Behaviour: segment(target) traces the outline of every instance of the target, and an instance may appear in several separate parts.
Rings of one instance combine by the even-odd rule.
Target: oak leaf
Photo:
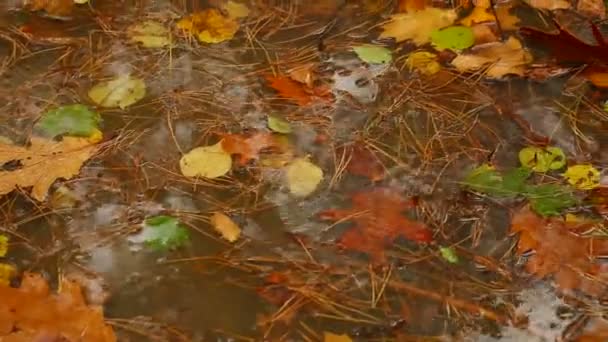
[[[0,284],[0,341],[27,342],[35,341],[41,337],[48,337],[48,341],[77,341],[100,342],[116,342],[116,337],[111,327],[105,324],[102,308],[97,306],[87,306],[80,287],[76,282],[62,278],[58,293],[51,293],[48,284],[39,274],[25,273],[20,288],[14,288]]]
[[[76,137],[64,137],[62,141],[58,142],[37,137],[32,137],[29,147],[25,147],[8,144],[0,143],[0,162],[3,166],[0,172],[0,195],[6,194],[19,187],[32,187],[31,194],[33,198],[42,202],[46,197],[48,190],[55,180],[60,178],[69,179],[77,175],[84,162],[93,156],[97,150],[96,146],[91,143],[89,139]]]
[[[595,259],[608,253],[608,240],[581,235],[582,233],[591,229],[590,225],[595,223],[568,222],[559,218],[542,218],[531,211],[527,208],[523,208],[514,214],[511,225],[511,233],[519,234],[519,240],[517,246],[517,253],[522,254],[534,251],[535,253],[529,257],[525,267],[528,272],[541,279],[552,275],[559,288],[563,290],[571,290],[576,289],[591,295],[598,295],[607,289],[606,267]]]
[[[425,224],[413,220],[404,215],[404,211],[415,207],[415,201],[403,198],[400,192],[389,188],[376,188],[356,193],[351,197],[353,207],[349,209],[331,209],[318,213],[320,219],[334,222],[341,221],[353,221],[355,225],[344,233],[339,239],[338,243],[342,248],[368,253],[377,263],[385,260],[385,251],[400,235],[411,241],[424,243],[433,241],[432,234]]]

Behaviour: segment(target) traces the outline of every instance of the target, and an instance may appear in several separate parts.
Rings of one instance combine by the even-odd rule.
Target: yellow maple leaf
[[[430,36],[432,31],[451,25],[457,16],[455,11],[450,9],[426,8],[422,10],[410,13],[401,13],[393,15],[390,21],[382,26],[383,30],[379,38],[393,38],[398,42],[411,39],[415,44],[420,45],[430,42]]]
[[[208,9],[203,11],[197,12],[183,18],[176,24],[178,28],[191,35],[195,36],[199,41],[207,43],[219,43],[233,38],[239,28],[239,24],[234,17],[230,17],[224,16],[218,9]]]
[[[78,173],[83,163],[95,154],[97,147],[90,142],[88,138],[72,137],[64,137],[62,141],[55,141],[37,137],[32,137],[29,148],[4,143],[0,143],[0,164],[9,164],[15,167],[5,167],[5,171],[0,171],[0,195],[4,195],[19,187],[32,187],[31,194],[34,199],[41,201],[45,199],[49,188],[58,178],[70,179]]]
[[[487,12],[491,5],[490,0],[478,0],[472,12],[468,16],[464,18],[460,21],[463,25],[467,26],[471,26],[478,23],[486,22],[495,21],[494,15]]]

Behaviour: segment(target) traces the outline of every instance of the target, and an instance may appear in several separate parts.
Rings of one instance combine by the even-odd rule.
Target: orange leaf
[[[282,145],[272,133],[262,132],[257,132],[250,135],[236,134],[227,134],[222,137],[222,147],[227,153],[239,155],[239,165],[245,165],[252,160],[257,160],[262,151],[268,149],[276,149],[280,150]]]
[[[288,77],[284,76],[276,76],[269,75],[266,78],[270,86],[278,92],[280,96],[296,103],[301,106],[304,106],[312,103],[315,98],[318,98],[327,100],[331,95],[330,90],[324,87],[308,88],[300,83],[295,81]]]
[[[368,178],[373,181],[377,181],[382,180],[385,176],[385,169],[377,156],[369,149],[360,143],[357,143],[353,145],[343,148],[343,152],[350,153],[350,158],[346,166],[346,170],[352,174]]]
[[[413,12],[425,9],[426,3],[425,5],[425,0],[399,0],[398,11],[401,12]]]
[[[71,13],[74,6],[74,0],[31,0],[26,2],[27,6],[30,10],[35,11],[44,10],[48,14],[52,16],[69,16]]]
[[[603,68],[602,69],[598,68],[590,68],[585,71],[583,75],[593,84],[598,87],[603,88],[607,88],[608,86],[608,70],[607,70]]]
[[[288,73],[291,79],[306,85],[307,87],[311,88],[315,79],[313,71],[315,64],[313,63],[307,63],[302,65],[292,68]]]

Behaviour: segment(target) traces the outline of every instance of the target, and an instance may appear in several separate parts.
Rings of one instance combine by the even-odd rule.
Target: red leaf
[[[222,147],[227,153],[239,155],[239,165],[246,165],[249,161],[258,159],[260,153],[264,150],[272,148],[280,150],[281,146],[278,142],[273,134],[265,132],[257,132],[250,135],[238,134],[227,134],[222,137]]]
[[[347,171],[354,175],[362,176],[368,178],[373,181],[377,181],[382,180],[385,176],[385,169],[377,156],[372,151],[362,144],[358,143],[345,147],[341,150],[350,154],[350,158],[346,168]]]
[[[325,100],[329,99],[331,95],[328,89],[324,87],[310,88],[307,87],[303,84],[293,80],[291,78],[284,76],[274,76],[270,75],[265,77],[269,83],[269,86],[276,90],[280,96],[292,101],[301,106],[304,106],[312,103],[316,98]]]
[[[411,220],[402,214],[404,210],[412,208],[414,204],[411,199],[404,199],[398,191],[387,188],[376,188],[371,190],[355,193],[352,197],[352,209],[328,210],[318,214],[319,218],[330,221],[349,220],[354,222],[355,226],[344,233],[338,242],[343,248],[368,253],[375,261],[380,262],[384,261],[384,253],[386,248],[390,247],[393,241],[400,236],[416,242],[430,242],[434,239],[425,224]]]

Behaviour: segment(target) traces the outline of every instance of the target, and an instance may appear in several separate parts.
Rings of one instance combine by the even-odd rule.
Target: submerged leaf
[[[229,1],[225,3],[222,7],[227,13],[230,18],[244,18],[248,16],[249,14],[249,9],[246,5],[230,0]]]
[[[392,52],[388,49],[384,47],[367,44],[353,47],[353,49],[359,58],[365,62],[375,64],[382,64],[391,62],[392,58]]]
[[[431,32],[431,43],[439,50],[449,49],[452,50],[457,51],[465,49],[471,46],[475,43],[475,39],[474,34],[471,28],[463,26],[451,26],[440,30],[435,30]]]
[[[4,263],[0,263],[0,286],[9,286],[11,281],[15,275],[16,275],[17,271],[15,267],[9,264]],[[1,335],[0,338],[1,340]]]
[[[276,90],[280,96],[292,101],[301,106],[305,106],[313,103],[315,99],[318,99],[326,101],[330,96],[329,90],[321,87],[315,88],[308,88],[303,84],[285,76],[276,76],[268,75],[266,79],[270,87]]]
[[[176,26],[187,33],[196,37],[200,42],[209,43],[219,43],[233,38],[239,28],[239,23],[237,22],[235,17],[224,16],[218,9],[211,8],[206,10],[194,13],[181,19]]]
[[[395,38],[396,42],[400,42],[411,39],[417,45],[423,45],[430,41],[432,31],[451,25],[457,17],[456,12],[450,9],[426,8],[419,11],[408,13],[401,13],[393,15],[390,21],[382,26],[383,30],[379,38]]]
[[[526,65],[530,63],[532,59],[529,53],[524,50],[520,41],[511,36],[506,42],[496,42],[483,44],[473,47],[470,53],[459,55],[451,61],[452,65],[462,72],[474,72],[485,68],[485,76],[491,78],[499,79],[507,75],[514,75],[523,76],[526,69]]]
[[[555,184],[544,184],[531,186],[526,188],[526,197],[529,199],[531,208],[540,215],[545,216],[553,216],[561,214],[562,211],[577,204],[577,199],[571,190],[563,186]]]
[[[566,171],[563,176],[572,185],[578,189],[585,190],[591,190],[596,188],[600,186],[600,172],[596,168],[589,164],[584,164],[580,165],[575,165],[568,167]]]
[[[143,44],[141,45],[148,48],[159,48],[171,45],[171,40],[170,31],[160,23],[152,20],[148,20],[141,23],[131,25],[127,30],[127,34],[132,41]]]
[[[458,255],[456,253],[451,247],[444,247],[442,245],[439,249],[441,255],[444,259],[450,263],[458,263],[459,261]]]
[[[0,258],[6,256],[6,255],[8,251],[8,237],[5,235],[0,235]]]
[[[183,155],[180,161],[180,169],[183,175],[187,177],[194,177],[215,178],[223,176],[229,172],[232,166],[232,159],[229,153],[224,150],[222,146],[222,141],[221,141],[214,145],[199,147],[195,148]]]
[[[96,112],[90,110],[87,106],[80,104],[73,104],[59,107],[45,112],[34,126],[34,129],[40,132],[45,136],[49,138],[53,138],[62,135],[89,137],[99,132],[99,125],[101,121],[100,115]]]
[[[563,151],[559,147],[549,147],[544,148],[536,147],[526,147],[519,151],[519,160],[522,165],[535,171],[536,172],[547,172],[551,170],[558,170],[565,166],[566,162],[566,157]]]
[[[288,134],[292,132],[292,130],[291,126],[289,122],[277,116],[276,116],[270,115],[272,116],[268,116],[268,128],[273,131],[279,133]]]
[[[231,155],[237,155],[239,156],[238,160],[240,165],[247,165],[250,161],[259,159],[261,152],[268,150],[276,150],[280,151],[284,148],[285,144],[281,142],[278,135],[266,132],[256,132],[252,134],[227,134],[222,137],[222,149]]]
[[[187,227],[180,222],[177,218],[169,216],[161,215],[148,218],[144,221],[142,231],[136,235],[130,237],[130,241],[136,243],[142,242],[155,249],[162,250],[167,250],[180,247],[189,241],[189,233]]]
[[[352,340],[347,334],[339,335],[329,332],[324,332],[323,342],[352,342]]]
[[[109,81],[99,83],[89,90],[88,95],[95,103],[103,107],[119,107],[123,109],[135,103],[143,98],[146,93],[146,86],[143,80],[126,75],[121,75]]]
[[[288,186],[291,194],[300,197],[304,197],[309,195],[314,192],[319,184],[323,179],[323,170],[305,158],[298,158],[291,163],[287,167],[286,173]]]
[[[214,212],[210,219],[211,224],[218,233],[220,233],[223,238],[230,242],[235,242],[240,236],[241,230],[235,222],[231,218],[224,214],[220,212]]]
[[[441,66],[437,60],[437,56],[433,53],[425,51],[417,51],[409,54],[405,62],[405,66],[406,65],[410,71],[415,70],[425,75],[431,75],[435,74],[441,70]]]
[[[479,23],[495,21],[496,19],[492,13],[489,13],[489,9],[492,4],[489,0],[477,0],[474,7],[472,12],[466,17],[460,21],[463,25],[468,26],[472,26]]]

